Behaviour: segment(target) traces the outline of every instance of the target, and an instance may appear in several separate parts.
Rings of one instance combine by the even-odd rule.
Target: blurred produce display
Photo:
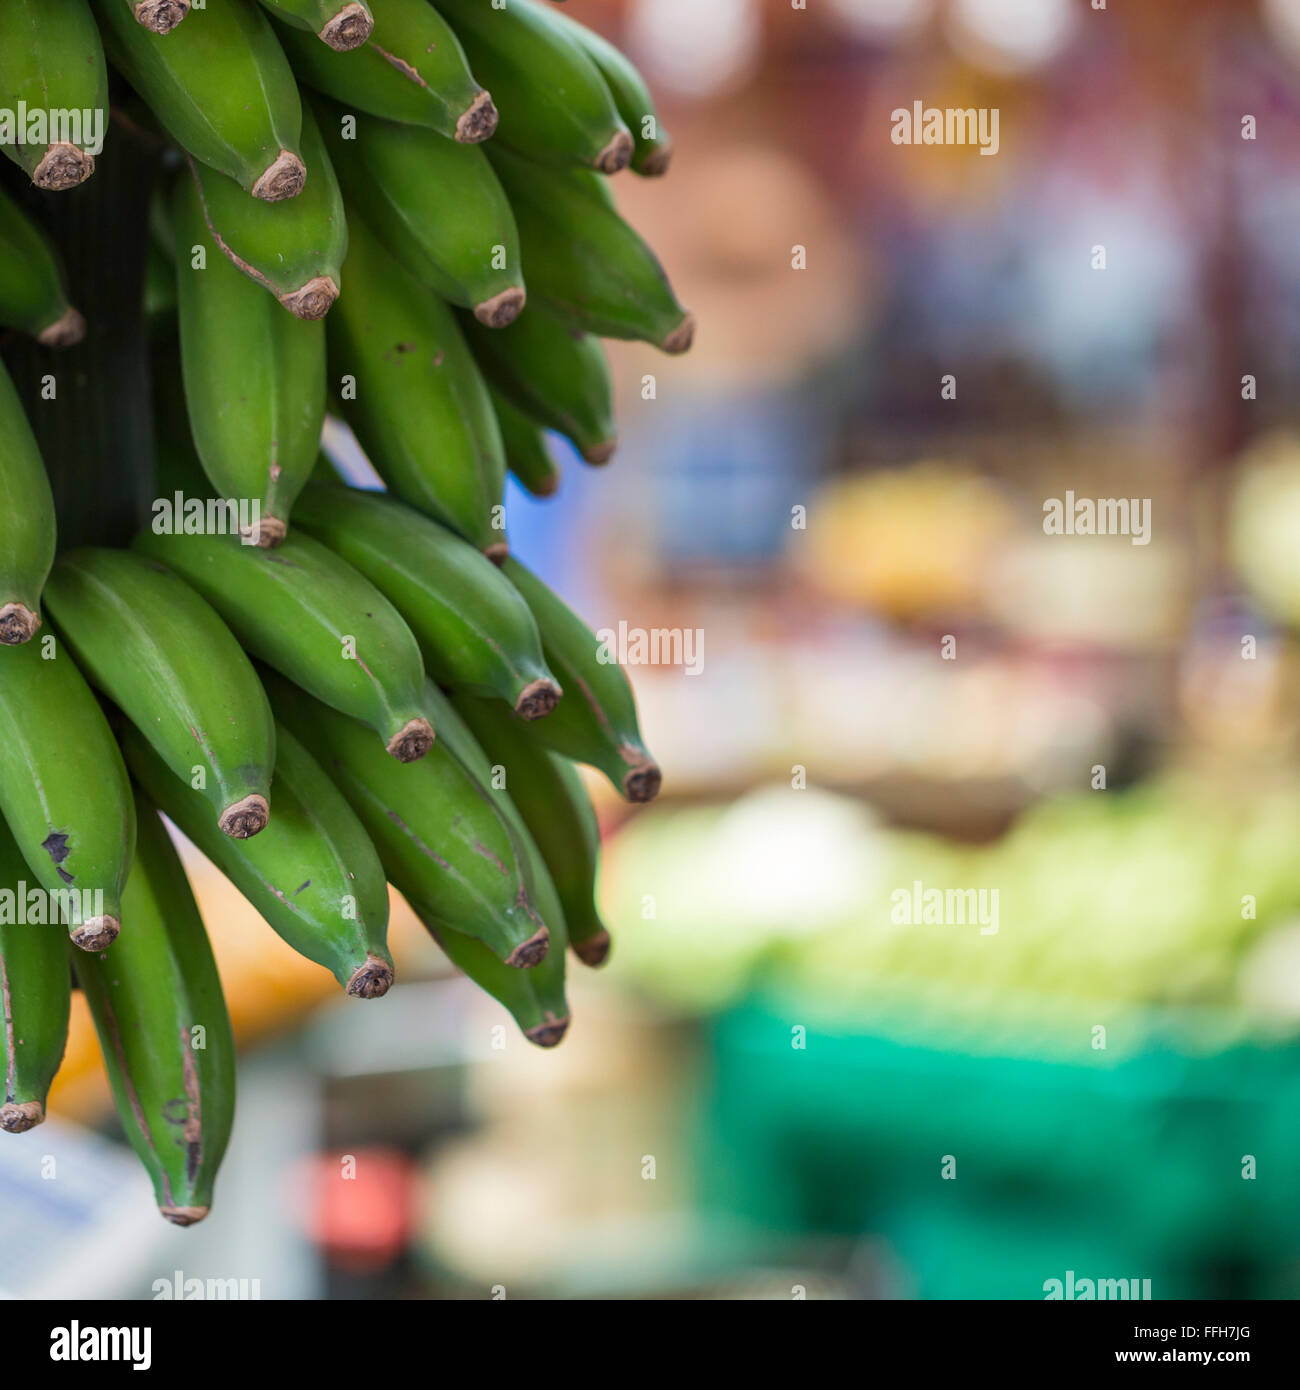
[[[728,1007],[755,991],[771,993],[821,1021],[872,1018],[878,1009],[905,1014],[911,1000],[928,1026],[935,1018],[979,1024],[966,1038],[979,1049],[1003,1044],[1023,1026],[1033,1045],[1074,1052],[1088,1048],[1088,1029],[1117,1011],[1151,1007],[1217,1010],[1219,1021],[1197,1041],[1204,1048],[1251,1029],[1289,1033],[1300,1027],[1300,961],[1261,989],[1259,960],[1282,960],[1300,917],[1300,884],[1294,873],[1293,846],[1300,831],[1300,789],[1280,778],[1234,787],[1171,774],[1126,791],[1085,793],[1043,802],[1025,813],[1006,836],[989,845],[967,847],[934,835],[887,830],[859,805],[830,793],[769,787],[722,808],[659,812],[623,830],[605,871],[607,912],[622,943],[614,974],[673,1007],[705,1012]],[[916,886],[962,893],[966,922],[913,920]],[[1112,1046],[1133,1045],[1123,1031]]]

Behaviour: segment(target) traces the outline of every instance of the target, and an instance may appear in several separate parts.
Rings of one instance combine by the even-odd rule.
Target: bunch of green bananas
[[[79,341],[87,323],[69,302],[59,254],[28,207],[93,175],[92,112],[114,113],[108,136],[153,131],[159,167],[145,305],[153,348],[156,457],[187,495],[171,526],[143,526],[129,549],[91,545],[58,552],[50,476],[59,464],[32,434],[32,405],[0,369],[0,824],[0,1128],[18,1133],[39,1122],[66,1042],[71,964],[93,1014],[124,1129],[151,1175],[162,1214],[183,1226],[206,1214],[233,1117],[234,1052],[228,1015],[203,924],[159,810],[187,834],[295,950],[332,972],[350,997],[377,999],[391,986],[387,882],[402,893],[453,964],[503,1004],[532,1043],[554,1047],[566,1033],[565,947],[596,967],[611,944],[593,901],[600,837],[574,761],[599,768],[630,802],[650,801],[660,786],[625,675],[583,621],[508,552],[501,512],[506,470],[539,495],[559,481],[543,432],[561,431],[591,463],[606,463],[615,446],[604,335],[686,351],[694,329],[651,251],[616,212],[604,179],[624,168],[661,176],[671,149],[640,74],[606,41],[537,0],[218,0],[0,0],[0,146],[40,191],[0,197],[0,324],[51,349]],[[388,492],[347,488],[319,454],[327,405],[347,419]],[[85,113],[84,127],[30,124],[32,111]],[[212,532],[228,503],[239,534]]]

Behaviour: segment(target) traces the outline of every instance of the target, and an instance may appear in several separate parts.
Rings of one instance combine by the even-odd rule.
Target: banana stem
[[[32,340],[13,338],[3,352],[44,459],[55,501],[60,550],[86,544],[123,545],[147,519],[155,493],[150,386],[143,302],[150,198],[158,167],[157,151],[130,128],[116,121],[92,179],[55,197],[16,184],[7,189],[58,245],[66,267],[70,299],[85,315],[85,335],[79,343],[54,352]]]

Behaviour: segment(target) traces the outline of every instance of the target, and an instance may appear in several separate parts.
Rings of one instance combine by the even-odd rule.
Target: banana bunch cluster
[[[349,996],[374,1000],[391,987],[387,883],[399,889],[453,964],[509,1009],[530,1042],[554,1047],[566,1032],[565,951],[596,967],[611,945],[593,901],[599,833],[574,762],[599,768],[632,803],[655,796],[661,775],[642,739],[630,684],[587,625],[508,552],[501,509],[507,469],[538,495],[558,484],[543,432],[561,431],[592,464],[614,452],[610,376],[599,337],[647,340],[671,353],[688,349],[694,328],[651,251],[616,212],[605,179],[623,169],[661,176],[671,150],[641,76],[613,46],[535,0],[264,0],[0,0],[0,146],[51,197],[93,175],[96,150],[68,126],[31,124],[32,111],[101,112],[157,135],[162,183],[153,209],[148,292],[159,468],[210,516],[237,517],[233,533],[185,519],[141,530],[130,547],[58,550],[51,488],[25,403],[0,365],[0,884],[11,891],[0,915],[0,1128],[17,1133],[39,1122],[65,1045],[72,969],[94,1017],[124,1128],[152,1177],[161,1213],[182,1226],[205,1216],[233,1117],[235,1049],[206,931],[159,811],[189,835],[291,947],[331,972]],[[68,298],[57,251],[19,203],[0,194],[0,324],[54,348],[79,341],[86,325]],[[319,452],[327,408],[344,416],[388,489],[383,494],[345,487]],[[6,138],[4,110],[37,138]]]

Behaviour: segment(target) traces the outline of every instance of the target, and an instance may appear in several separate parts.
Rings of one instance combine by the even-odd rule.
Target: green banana
[[[194,440],[206,474],[222,498],[240,507],[239,534],[260,546],[275,546],[286,534],[293,502],[315,465],[325,413],[325,325],[285,314],[267,294],[218,252],[210,239],[194,181],[179,179],[174,207],[178,246],[203,248],[200,266],[194,264],[198,254],[185,250],[178,257],[176,271],[185,395]]]
[[[508,712],[475,697],[460,695],[452,701],[488,758],[503,770],[504,791],[516,806],[552,877],[563,907],[570,945],[583,962],[594,967],[604,963],[610,948],[610,937],[595,905],[595,887],[599,864],[600,834],[595,813],[577,770],[567,759],[546,749]]]
[[[449,751],[436,742],[425,759],[404,768],[379,755],[365,727],[306,696],[270,672],[266,684],[278,717],[303,741],[343,792],[373,841],[390,882],[407,897],[437,908],[440,917],[478,940],[513,968],[535,967],[547,952],[551,931],[532,904],[528,878],[509,829],[497,808]]]
[[[476,0],[437,0],[437,8],[452,25],[476,74],[494,91],[503,111],[497,138],[531,159],[542,163],[584,165],[612,175],[628,165],[634,150],[634,140],[619,113],[604,77],[585,49],[528,0],[514,0],[504,9]]]
[[[453,965],[509,1011],[529,1042],[544,1048],[554,1048],[564,1039],[571,1021],[564,989],[563,950],[551,951],[539,967],[528,971],[512,970],[480,942],[448,926],[434,909],[408,897],[413,911]]]
[[[0,361],[0,645],[15,645],[27,642],[41,626],[39,599],[54,558],[56,539],[54,503],[43,461],[9,374]]]
[[[459,41],[443,18],[424,0],[384,0],[377,9],[371,40],[350,56],[333,52],[304,31],[281,24],[277,33],[301,82],[336,99],[349,108],[403,123],[424,126],[464,144],[487,140],[497,128],[498,114],[491,97],[473,77]]]
[[[88,548],[62,555],[47,585],[47,608],[81,668],[147,738],[177,776],[203,790],[224,833],[241,838],[259,833],[269,820],[269,789],[275,749],[273,719],[258,677],[234,637],[208,603],[162,565],[129,552]]]
[[[359,0],[261,0],[266,9],[292,27],[312,32],[329,47],[338,52],[347,52],[359,47],[369,39],[374,27],[373,15],[367,5]]]
[[[582,169],[554,170],[537,165],[494,143],[488,153],[516,216],[531,301],[545,306],[574,327],[601,337],[644,340],[671,354],[685,353],[693,343],[695,318],[679,304],[664,271],[651,249],[615,210],[599,176]]]
[[[373,465],[396,495],[459,532],[493,557],[507,552],[503,531],[504,448],[487,389],[450,308],[434,293],[397,266],[369,226],[354,214],[351,219],[351,248],[347,265],[353,292],[343,298],[329,318],[327,330],[331,375],[335,383],[345,381],[343,411]]]
[[[498,568],[466,542],[420,514],[381,494],[313,482],[304,491],[296,514],[299,525],[366,576],[399,611],[420,644],[427,671],[439,682],[503,699],[526,720],[550,715],[562,693],[546,666],[537,627],[527,605]]]
[[[448,301],[473,310],[475,318],[492,327],[502,327],[516,318],[525,304],[518,235],[508,201],[482,149],[450,141],[430,130],[365,116],[357,120],[354,138],[342,137],[342,109],[320,103],[320,126],[350,204],[373,210],[374,226],[391,255],[412,275]]]
[[[26,921],[27,867],[7,827],[0,820],[0,886],[11,898],[13,912],[0,910],[0,1131],[20,1134],[43,1122],[48,1091],[65,1052],[70,1010],[69,974],[64,936],[57,923]]]
[[[155,803],[233,883],[280,937],[300,954],[329,970],[350,996],[369,999],[384,996],[393,982],[392,960],[387,948],[388,898],[384,875],[374,848],[338,789],[284,725],[276,724],[277,757],[271,792],[277,814],[262,834],[248,841],[222,835],[213,825],[204,797],[176,778],[140,734],[130,727],[123,732],[123,748],[135,779]]]
[[[552,1048],[564,1038],[570,1019],[565,992],[567,930],[564,911],[552,877],[518,810],[505,790],[495,788],[492,764],[453,705],[430,680],[426,686],[427,707],[441,730],[445,730],[444,746],[475,783],[481,794],[492,800],[510,832],[539,912],[551,928],[550,948],[540,964],[526,971],[514,970],[502,963],[486,946],[444,921],[436,908],[412,899],[412,909],[454,965],[511,1011],[526,1037],[537,1045]]]
[[[52,248],[43,234],[18,206],[0,190],[0,326],[13,327],[36,338],[42,345],[56,348],[74,345],[84,337],[85,321],[81,314],[69,304],[63,278]]]
[[[236,181],[192,159],[190,163],[208,231],[226,257],[243,273],[276,296],[282,306],[301,319],[322,318],[340,294],[341,268],[348,245],[347,224],[338,183],[317,124],[308,107],[303,107],[301,149],[312,176],[299,196],[276,204],[251,200]]]
[[[122,918],[122,893],[130,867],[135,835],[134,815],[125,767],[105,716],[67,650],[50,636],[5,655],[0,663],[0,718],[7,734],[0,742],[0,808],[33,874],[63,910],[61,915],[75,944],[86,950],[103,950],[116,938]]]
[[[177,310],[176,272],[172,257],[159,245],[156,239],[151,238],[147,256],[144,297],[144,311],[152,332],[161,328],[170,329],[174,322]]]
[[[139,844],[124,898],[131,928],[107,956],[78,955],[74,967],[95,1025],[121,1123],[130,1142],[150,1175],[161,1214],[175,1225],[188,1226],[208,1215],[216,1174],[227,1146],[233,1122],[236,1068],[234,1039],[212,950],[182,864],[157,813],[143,797],[138,797]]]
[[[116,0],[119,5],[130,7],[136,21],[147,30],[160,35],[168,33],[186,17],[190,8],[190,0]]]
[[[585,51],[604,77],[619,113],[632,133],[635,141],[635,150],[631,162],[631,170],[645,177],[660,177],[667,173],[672,157],[672,141],[660,124],[653,97],[643,76],[625,54],[602,36],[562,12],[533,5],[532,9],[540,10],[549,22],[574,39]]]
[[[43,189],[62,190],[78,185],[93,173],[108,116],[107,70],[98,31],[85,0],[0,0],[0,148]]]
[[[319,542],[296,532],[273,552],[245,546],[231,536],[160,534],[145,530],[137,536],[133,548],[167,565],[211,603],[249,654],[273,667],[316,698],[374,729],[397,760],[409,763],[427,754],[435,733],[422,712],[424,669],[417,641],[395,608],[363,576]]]
[[[178,143],[197,159],[234,179],[254,197],[271,202],[293,197],[302,191],[308,174],[300,151],[301,111],[297,86],[268,19],[251,0],[221,0],[195,12],[183,26],[164,36],[143,26],[119,0],[94,0],[110,58]]]
[[[613,416],[612,381],[604,349],[598,338],[575,330],[546,311],[534,308],[504,330],[489,332],[464,315],[462,320],[469,345],[488,381],[530,419],[571,439],[587,462],[598,465],[607,463],[615,452],[617,441]]]
[[[504,562],[503,571],[527,601],[541,633],[546,661],[571,693],[544,722],[535,726],[541,742],[557,752],[600,769],[630,802],[650,802],[659,792],[662,774],[643,742],[638,723],[633,692],[623,668],[610,658],[599,638],[545,584],[512,557]]]
[[[543,430],[494,388],[490,388],[492,398],[503,440],[508,468],[527,491],[536,497],[549,497],[557,491],[561,480],[560,468],[551,455]]]

